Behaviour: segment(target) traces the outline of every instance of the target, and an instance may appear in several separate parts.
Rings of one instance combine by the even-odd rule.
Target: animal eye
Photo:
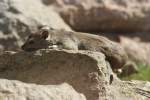
[[[32,36],[31,35],[27,38],[31,38]]]
[[[32,39],[30,42],[29,40],[29,44],[33,44],[34,42]]]

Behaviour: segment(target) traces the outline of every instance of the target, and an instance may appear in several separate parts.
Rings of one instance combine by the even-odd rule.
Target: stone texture
[[[23,44],[22,43],[28,34],[34,31],[39,27],[42,25],[48,25],[53,28],[71,30],[68,25],[65,24],[65,23],[59,15],[59,14],[54,11],[53,8],[54,7],[48,7],[41,3],[41,0],[0,0],[0,45],[6,50],[14,50],[18,49],[19,46]]]
[[[101,94],[101,97],[97,91],[101,92],[102,94],[106,94],[106,92],[105,88],[106,88],[109,81],[110,71],[109,73],[107,69],[104,55],[100,53],[94,53],[85,51],[81,52],[73,51],[57,51],[53,50],[51,51],[47,50],[45,51],[40,51],[28,53],[24,52],[16,53],[10,52],[6,52],[2,55],[0,57],[0,78],[12,79],[19,80],[24,82],[40,84],[51,85],[56,85],[64,83],[64,82],[70,84],[74,89],[80,93],[82,93],[86,96],[87,100],[95,100],[99,98],[106,98],[106,96]],[[103,89],[99,87],[104,87],[104,89]],[[7,61],[3,61],[7,59]]]
[[[105,58],[103,54],[96,52],[85,51],[81,51],[61,50],[62,51],[54,50],[40,50],[40,51],[28,53],[26,52],[5,52],[0,55],[0,78],[3,78],[11,80],[19,80],[28,83],[32,83],[44,85],[51,85],[49,86],[43,86],[26,84],[18,82],[13,81],[3,80],[0,80],[0,93],[4,98],[7,97],[13,98],[10,100],[16,100],[15,97],[20,96],[24,97],[23,100],[27,97],[33,99],[28,100],[34,100],[32,96],[35,96],[35,100],[38,100],[39,98],[43,97],[43,100],[48,100],[45,97],[49,96],[49,94],[54,93],[50,96],[54,96],[54,99],[49,100],[58,100],[60,99],[55,99],[55,92],[53,92],[57,87],[57,94],[59,94],[59,89],[62,89],[60,93],[62,98],[64,96],[64,98],[60,100],[67,100],[67,96],[74,95],[70,100],[74,100],[74,97],[78,96],[79,100],[85,100],[84,95],[87,100],[120,100],[120,98],[123,100],[148,100],[149,93],[150,89],[150,82],[122,82],[114,75],[114,79],[111,85],[109,84],[110,74],[113,74],[111,69],[109,65],[105,60]],[[72,86],[72,92],[65,95],[65,97],[63,94],[67,87],[68,91]],[[37,99],[36,98],[35,94],[38,94]],[[13,96],[8,93],[13,93]],[[7,83],[5,84],[2,82],[4,81]],[[33,88],[35,90],[33,93]],[[7,85],[7,89],[5,88]],[[34,86],[34,88],[31,87]],[[59,97],[59,95],[56,96]],[[39,89],[40,86],[40,91]],[[20,100],[22,99],[17,99]]]
[[[123,81],[121,82],[115,82],[114,81],[113,86],[109,86],[112,88],[110,88],[110,92],[114,94],[115,95],[111,95],[111,99],[109,100],[149,100],[150,98],[150,82],[138,81]]]
[[[79,93],[75,90],[74,91],[73,87],[66,83],[64,83],[57,85],[42,85],[32,84],[28,84],[18,81],[2,79],[0,79],[0,100],[86,100],[85,96],[84,95]]]
[[[52,3],[57,3],[61,9],[59,9],[62,16],[69,25],[74,29],[78,31],[95,32],[120,32],[118,33],[127,32],[150,32],[150,20],[149,22],[150,14],[149,15],[150,8],[150,4],[149,6],[150,0],[60,0],[56,0],[56,2],[49,2]],[[48,0],[46,1],[50,1],[52,0]],[[43,0],[45,1],[47,0]]]
[[[133,39],[124,37],[120,37],[120,43],[124,48],[128,55],[131,60],[137,63],[141,64],[141,63],[150,65],[150,59],[149,61],[150,57],[150,43],[148,42],[144,42],[140,41],[137,37],[137,39]]]

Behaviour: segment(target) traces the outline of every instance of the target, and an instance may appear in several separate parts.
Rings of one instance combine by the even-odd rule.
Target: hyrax
[[[127,56],[124,50],[121,46],[116,43],[109,40],[108,39],[101,36],[85,33],[76,32],[72,32],[61,30],[50,30],[45,27],[42,27],[37,33],[33,34],[30,35],[22,47],[23,50],[26,51],[34,51],[40,49],[45,49],[50,47],[54,47],[54,46],[58,48],[59,49],[79,50],[88,50],[92,51],[101,52],[105,54],[106,58],[110,63],[113,69],[117,69],[123,67],[123,66],[126,62]]]

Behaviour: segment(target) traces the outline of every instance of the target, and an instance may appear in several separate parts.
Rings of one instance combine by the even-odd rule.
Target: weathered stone
[[[146,64],[150,65],[150,59],[149,61],[150,57],[150,43],[148,42],[143,42],[139,40],[127,38],[125,37],[120,37],[120,43],[124,48],[128,55],[131,60],[139,64]]]
[[[2,79],[0,79],[0,100],[86,100],[85,96],[84,95],[79,93],[75,90],[74,90],[72,86],[66,83],[64,83],[56,85],[42,85],[32,84],[28,84],[18,81]]]
[[[40,84],[51,85],[55,85],[65,83],[63,82],[70,84],[74,89],[80,93],[82,93],[86,96],[87,100],[95,100],[99,98],[106,98],[106,96],[105,95],[99,96],[99,92],[106,94],[106,90],[101,89],[100,87],[104,87],[108,85],[109,80],[110,72],[108,72],[106,64],[104,55],[100,53],[94,53],[86,51],[60,51],[50,50],[42,51],[44,50],[40,51],[28,53],[24,52],[17,53],[7,52],[0,56],[0,78],[12,79],[19,80],[24,82]],[[6,60],[7,58],[7,61],[3,61]]]
[[[150,96],[150,82],[138,81],[129,81],[115,82],[115,80],[113,84],[112,85],[114,86],[110,86],[110,90],[111,96],[110,94],[111,99],[109,100],[149,100]]]
[[[69,25],[74,29],[78,31],[95,32],[119,32],[150,32],[150,20],[149,22],[150,14],[149,15],[150,8],[150,4],[149,6],[150,0],[56,0],[57,4],[62,7],[60,10],[60,12],[62,16]],[[52,0],[48,0],[46,1],[50,1]]]
[[[20,100],[25,98],[29,98],[33,100],[38,100],[40,97],[43,100],[48,100],[45,98],[50,96],[54,98],[54,100],[60,100],[55,98],[60,96],[66,98],[63,100],[68,100],[68,96],[73,95],[69,98],[72,100],[76,97],[82,100],[86,99],[89,100],[121,100],[119,99],[126,100],[148,100],[149,93],[150,89],[150,82],[122,82],[114,75],[114,79],[111,84],[109,84],[110,76],[113,74],[109,65],[105,60],[104,55],[98,52],[83,51],[61,50],[62,51],[54,50],[40,50],[40,51],[28,53],[26,52],[5,52],[0,55],[0,78],[5,78],[11,80],[18,80],[29,83],[42,84],[40,85],[26,84],[14,81],[3,80],[0,80],[0,93],[2,98],[8,97],[12,100],[16,100],[16,98],[20,98],[17,100]],[[65,96],[63,92],[67,90],[72,92],[67,94],[67,91]],[[58,91],[56,97],[55,94],[56,92],[52,91]],[[49,86],[40,86],[42,85],[51,85]],[[7,83],[5,84],[2,82],[4,81]],[[70,90],[71,86],[73,88]],[[39,96],[35,95],[39,94]],[[64,99],[59,98],[62,100]]]

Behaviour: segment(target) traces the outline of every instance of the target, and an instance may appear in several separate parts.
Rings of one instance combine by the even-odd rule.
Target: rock
[[[27,83],[42,84],[40,85],[36,85],[28,84],[12,81],[4,80],[0,80],[0,93],[0,95],[2,91],[2,97],[8,97],[9,93],[14,93],[11,95],[12,99],[14,95],[31,98],[35,96],[34,100],[38,100],[38,97],[42,97],[46,100],[48,100],[43,97],[51,95],[55,96],[56,92],[52,92],[57,88],[58,93],[57,97],[59,97],[59,92],[68,100],[67,96],[74,95],[70,100],[77,96],[78,100],[84,100],[86,97],[86,100],[120,100],[120,98],[123,100],[148,100],[150,83],[148,81],[146,84],[141,82],[137,83],[125,82],[120,81],[112,72],[108,62],[105,61],[105,56],[99,52],[83,51],[61,50],[38,50],[40,51],[27,53],[28,52],[18,52],[18,53],[10,51],[4,53],[0,55],[0,78],[3,78],[11,80],[19,80]],[[70,91],[75,91],[70,93],[69,93],[64,96],[63,94],[66,88]],[[110,85],[109,83],[110,77],[112,74],[114,75],[114,79]],[[40,94],[36,98],[35,94]],[[1,81],[5,81],[5,84]],[[44,94],[43,91],[47,91]],[[15,98],[11,100],[16,100]],[[13,88],[14,90],[10,89]],[[34,86],[34,88],[31,87]],[[28,92],[25,91],[28,90]],[[19,89],[17,90],[14,89]]]
[[[73,89],[73,87],[66,83],[64,83],[57,85],[42,85],[32,84],[28,84],[18,81],[2,79],[0,79],[0,100],[86,100],[86,99],[83,94],[78,93],[77,91]]]
[[[150,98],[150,82],[138,81],[123,81],[121,82],[114,82],[110,89],[110,93],[112,93],[115,95],[111,95],[111,99],[109,100],[149,100]]]
[[[150,57],[150,43],[148,42],[143,42],[139,40],[127,38],[125,37],[120,37],[120,43],[124,48],[128,55],[131,60],[139,64],[143,63],[144,64],[150,65],[150,59],[149,61]]]
[[[99,98],[106,98],[106,96],[104,95],[99,96],[99,95],[98,91],[102,93],[103,94],[106,94],[105,85],[107,88],[107,85],[109,81],[110,72],[108,72],[107,67],[105,61],[105,57],[103,54],[95,52],[81,51],[64,51],[46,50],[42,50],[40,51],[28,53],[26,52],[21,52],[17,53],[13,52],[6,52],[0,56],[0,78],[4,78],[14,80],[18,80],[29,83],[43,84],[48,85],[56,85],[64,83],[64,82],[70,84],[74,89],[80,93],[82,93],[86,96],[87,100],[95,100]],[[103,89],[99,87],[104,87],[104,89]]]
[[[0,46],[1,44],[4,48],[4,50],[14,50],[18,49],[19,46],[22,45],[23,42],[27,35],[32,32],[38,30],[36,29],[42,25],[48,25],[53,28],[71,30],[69,26],[67,25],[66,24],[59,15],[59,14],[54,11],[52,7],[48,7],[46,6],[39,0],[1,0],[0,3],[1,8],[0,11],[0,37]]]
[[[64,19],[73,29],[78,31],[95,32],[116,32],[120,33],[125,32],[150,32],[150,24],[149,20],[150,16],[149,17],[150,5],[149,6],[150,1],[148,0],[60,0],[56,0],[55,4],[56,3],[59,5],[60,9],[59,9],[61,14]],[[46,1],[50,1],[52,0],[48,0]],[[45,1],[47,0],[43,0]]]

